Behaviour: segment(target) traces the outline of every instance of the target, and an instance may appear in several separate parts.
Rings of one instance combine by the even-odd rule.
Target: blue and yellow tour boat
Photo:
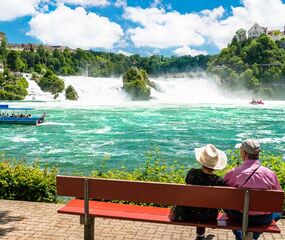
[[[33,116],[29,113],[26,112],[34,109],[30,108],[11,108],[7,105],[0,105],[0,124],[17,124],[34,125],[38,125],[44,122],[45,116],[47,114],[43,113],[42,116]]]

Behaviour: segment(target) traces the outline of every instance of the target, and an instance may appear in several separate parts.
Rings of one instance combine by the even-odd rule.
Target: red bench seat
[[[170,221],[169,216],[170,212],[170,208],[166,208],[145,206],[141,206],[125,204],[121,204],[108,202],[102,202],[91,200],[89,203],[89,215],[93,217],[98,217],[118,219],[122,220],[143,221],[148,222],[169,224],[180,225],[185,225],[199,227],[213,228],[226,229],[230,229],[234,230],[241,229],[241,225],[229,219],[225,219],[221,213],[216,222],[205,222],[201,223],[195,222],[176,222]],[[84,216],[84,200],[77,199],[73,199],[65,205],[65,206],[58,210],[58,213],[78,215]],[[253,227],[249,227],[247,231],[254,232],[260,232],[281,233],[279,228],[274,221],[270,225]]]

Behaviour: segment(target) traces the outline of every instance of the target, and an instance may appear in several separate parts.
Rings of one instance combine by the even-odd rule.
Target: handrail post
[[[81,218],[81,223],[82,221],[83,220],[84,226],[84,240],[94,240],[94,217],[90,217],[89,214],[89,184],[88,179],[84,179],[84,219],[82,219]]]
[[[243,240],[252,239],[252,233],[247,234],[248,225],[249,209],[249,203],[250,199],[249,190],[247,190],[245,191],[244,200],[244,206],[243,213],[242,230],[242,238]]]

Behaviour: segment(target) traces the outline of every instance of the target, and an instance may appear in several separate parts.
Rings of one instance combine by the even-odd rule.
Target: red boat
[[[253,99],[250,103],[249,101],[250,104],[257,105],[262,105],[265,103],[261,100],[257,100]]]

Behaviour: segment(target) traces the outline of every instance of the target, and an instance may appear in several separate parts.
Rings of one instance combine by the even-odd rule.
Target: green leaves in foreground
[[[6,161],[0,163],[0,199],[19,200],[23,200],[41,202],[57,202],[56,189],[56,184],[55,179],[57,171],[55,169],[49,170],[46,168],[42,169],[37,163],[31,166],[24,163],[25,162],[16,163],[12,164]]]
[[[29,165],[23,161],[17,162],[0,161],[0,198],[4,199],[36,201],[41,202],[57,202],[56,189],[56,183],[55,178],[57,173],[57,169],[49,169],[46,167],[40,167],[38,163],[31,165]],[[166,160],[157,148],[147,153],[145,162],[141,167],[131,170],[123,166],[118,169],[109,169],[108,166],[109,157],[107,156],[102,159],[99,168],[91,173],[91,177],[95,177],[109,179],[121,179],[137,181],[167,182],[172,183],[184,183],[188,169],[195,166],[190,166],[191,160],[189,158],[189,166],[181,165],[178,161]],[[282,156],[276,156],[262,151],[261,160],[263,165],[268,167],[276,173],[284,191],[285,189],[285,162],[282,158]],[[227,171],[240,164],[241,164],[238,151],[230,151],[227,153],[228,159],[228,167],[222,171],[216,171],[218,175],[223,176]],[[79,172],[77,175],[81,175]]]

